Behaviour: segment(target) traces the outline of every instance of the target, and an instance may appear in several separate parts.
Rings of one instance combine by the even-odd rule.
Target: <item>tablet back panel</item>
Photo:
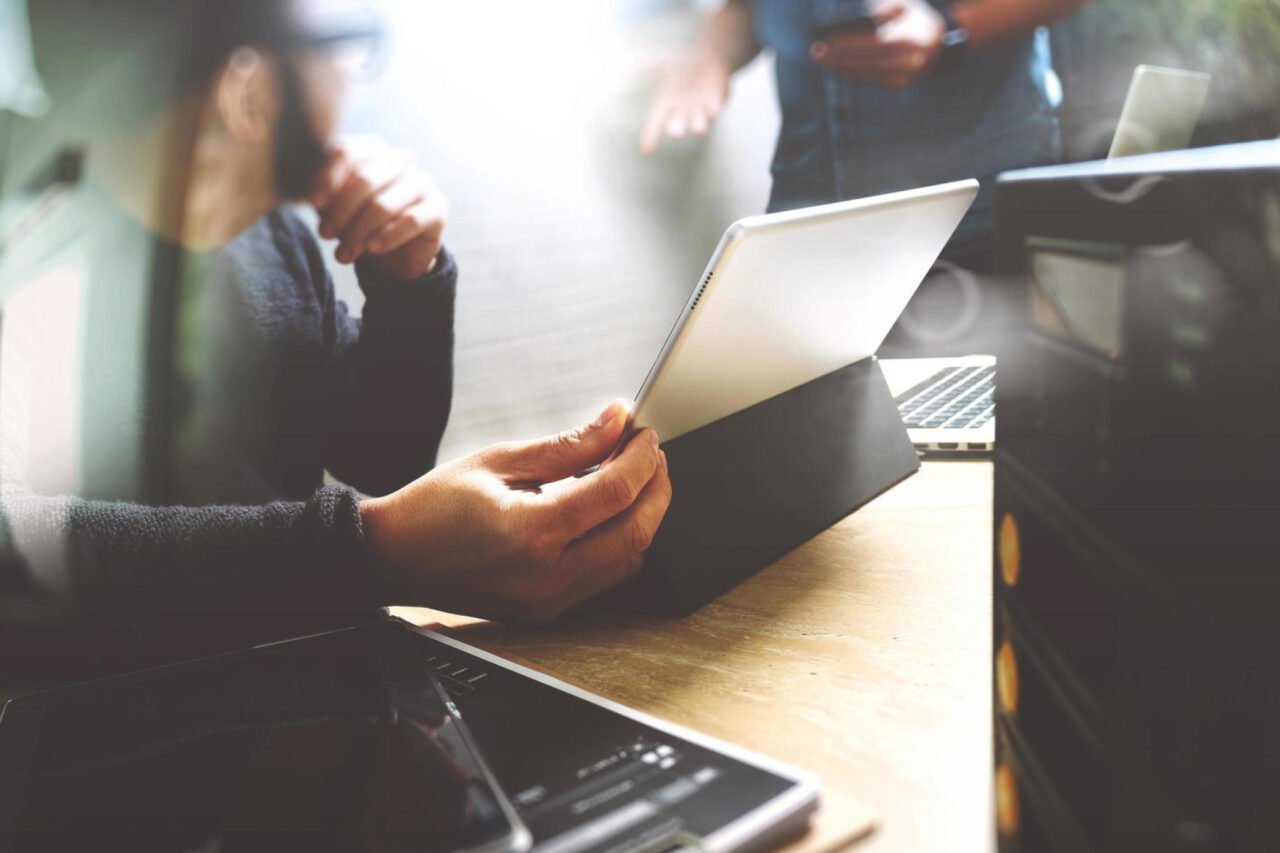
[[[665,442],[874,354],[977,195],[977,181],[964,182],[740,220],[727,231],[705,275],[694,291],[636,402],[635,425],[654,428]]]

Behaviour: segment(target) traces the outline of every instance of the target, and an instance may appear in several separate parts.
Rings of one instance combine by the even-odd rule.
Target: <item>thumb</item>
[[[878,25],[883,25],[901,17],[907,12],[907,3],[902,0],[888,0],[882,3],[873,11],[873,15]]]
[[[503,473],[513,482],[543,484],[568,478],[601,462],[613,451],[625,432],[629,413],[629,404],[624,400],[619,399],[610,403],[590,425],[529,442],[518,443],[510,447],[505,457]]]

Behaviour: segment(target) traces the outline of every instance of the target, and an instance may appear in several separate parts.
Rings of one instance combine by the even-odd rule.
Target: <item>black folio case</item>
[[[867,358],[663,444],[674,489],[672,503],[637,578],[604,598],[608,606],[675,615],[688,614],[744,580],[918,470],[920,464],[877,360]]]

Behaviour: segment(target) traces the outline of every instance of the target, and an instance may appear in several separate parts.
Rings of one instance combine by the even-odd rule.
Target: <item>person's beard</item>
[[[307,113],[300,79],[296,68],[288,61],[280,62],[280,111],[276,131],[274,158],[274,178],[278,195],[284,200],[299,200],[308,196],[315,185],[326,160],[327,148],[325,141],[320,139]]]

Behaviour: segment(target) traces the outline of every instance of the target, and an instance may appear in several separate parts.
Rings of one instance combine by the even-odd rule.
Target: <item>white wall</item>
[[[693,3],[668,3],[669,11],[623,16],[615,3],[581,1],[404,2],[389,7],[395,44],[389,67],[376,83],[353,90],[348,127],[410,146],[435,175],[454,205],[445,240],[461,263],[455,404],[441,459],[451,458],[498,440],[538,435],[577,424],[614,396],[632,398],[724,227],[737,217],[763,211],[768,191],[768,164],[778,126],[770,65],[762,59],[738,76],[729,111],[709,138],[672,144],[651,159],[640,156],[637,141],[659,63],[690,38],[698,16]],[[349,270],[338,273],[339,293],[355,308],[361,299]]]

